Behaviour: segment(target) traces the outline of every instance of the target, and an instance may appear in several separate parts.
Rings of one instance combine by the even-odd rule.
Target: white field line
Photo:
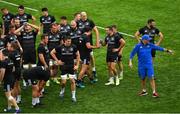
[[[0,0],[0,2],[14,6],[18,7],[20,5],[16,4],[2,0]],[[38,12],[38,10],[36,9],[31,8],[27,7],[24,7],[27,9],[33,11]]]
[[[16,4],[2,0],[0,0],[0,2],[14,6],[16,6],[16,7],[20,5]],[[120,34],[134,38],[134,36],[133,35],[122,32],[119,32]],[[33,11],[38,12],[38,10],[33,8],[28,7],[24,7],[27,9]],[[105,28],[100,26],[97,26],[97,28],[104,30],[105,30]]]

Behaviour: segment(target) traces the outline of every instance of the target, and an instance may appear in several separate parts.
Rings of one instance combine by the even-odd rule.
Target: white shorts
[[[24,64],[23,67],[25,69],[29,69],[30,67],[30,65],[28,64]],[[32,68],[38,66],[35,64],[31,64],[31,66]]]
[[[61,79],[64,80],[66,80],[68,77],[68,75],[70,79],[77,79],[76,75],[74,73],[73,75],[71,74],[67,75],[69,74],[64,74],[66,75],[61,75]]]

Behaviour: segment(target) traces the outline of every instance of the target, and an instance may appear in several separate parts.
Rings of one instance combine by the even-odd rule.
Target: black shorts
[[[117,62],[118,58],[118,53],[111,53],[107,52],[106,58],[106,62]]]
[[[23,55],[23,64],[27,64],[31,63],[32,64],[36,64],[36,51],[32,49],[33,50],[24,50]]]
[[[118,61],[122,61],[122,56],[120,55],[118,55]]]
[[[40,80],[44,80],[45,82],[49,80],[50,76],[50,70],[45,70],[47,71],[43,70],[42,70],[40,75],[37,76],[37,79]]]
[[[74,67],[73,65],[69,66],[64,65],[60,66],[61,74],[62,75],[69,74],[74,75],[75,74]]]
[[[152,57],[155,57],[156,53],[156,50],[151,50],[151,53]]]
[[[14,76],[15,76],[15,80],[19,81],[21,77],[21,68],[15,68],[15,72],[13,72]]]
[[[15,82],[13,74],[12,74],[8,76],[5,77],[7,78],[4,78],[4,91],[7,92],[11,91],[14,87],[14,84]]]
[[[90,55],[88,56],[80,56],[81,62],[81,64],[89,65],[90,63]]]

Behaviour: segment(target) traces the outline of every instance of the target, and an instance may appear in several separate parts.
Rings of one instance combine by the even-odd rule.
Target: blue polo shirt
[[[164,48],[163,48],[159,46],[157,46],[151,43],[149,43],[145,45],[141,42],[142,43],[137,44],[132,51],[130,55],[130,59],[134,59],[133,58],[137,52],[138,60],[138,64],[139,66],[146,65],[153,65],[152,59],[151,50],[155,50],[164,51]]]

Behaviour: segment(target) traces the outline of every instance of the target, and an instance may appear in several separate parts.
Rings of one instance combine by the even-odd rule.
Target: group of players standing
[[[49,86],[49,82],[50,76],[54,78],[52,79],[59,84],[56,76],[58,72],[58,68],[60,68],[61,74],[61,84],[60,97],[63,98],[64,96],[66,82],[68,75],[71,83],[72,101],[76,103],[76,86],[80,88],[85,88],[84,84],[83,79],[86,74],[89,78],[91,83],[94,83],[98,81],[96,72],[94,55],[93,54],[93,49],[97,49],[103,46],[107,46],[107,52],[106,61],[108,66],[109,80],[105,85],[113,85],[111,84],[119,85],[123,77],[122,53],[125,45],[125,41],[122,35],[117,31],[117,27],[113,25],[106,27],[106,32],[107,34],[104,41],[99,38],[99,33],[97,28],[95,24],[92,20],[88,19],[86,12],[82,12],[74,14],[74,19],[68,24],[66,15],[60,18],[60,24],[56,23],[56,20],[54,16],[48,14],[48,8],[42,8],[42,15],[40,19],[41,26],[39,27],[35,25],[35,18],[31,14],[25,13],[24,6],[20,5],[18,8],[18,14],[14,15],[9,12],[6,8],[2,8],[1,10],[3,14],[2,17],[3,21],[2,28],[3,28],[2,33],[0,40],[0,81],[3,81],[4,85],[4,89],[8,102],[8,106],[7,110],[11,110],[11,105],[15,106],[16,112],[21,112],[17,104],[21,102],[21,97],[20,80],[23,76],[23,86],[32,85],[32,103],[33,107],[37,106],[40,102],[39,97],[43,94],[42,92],[45,85]],[[156,35],[160,35],[159,45],[163,38],[162,33],[155,27],[153,19],[150,19],[147,26],[139,30],[135,35],[139,41],[139,35],[149,34],[153,39]],[[41,36],[41,41],[38,46],[37,51],[38,62],[36,66],[36,38],[38,34],[41,30],[42,27],[43,34]],[[93,31],[94,31],[96,40],[95,41],[95,45],[93,45]],[[32,24],[29,23],[29,19],[32,20]],[[118,63],[118,71],[116,66]]]

